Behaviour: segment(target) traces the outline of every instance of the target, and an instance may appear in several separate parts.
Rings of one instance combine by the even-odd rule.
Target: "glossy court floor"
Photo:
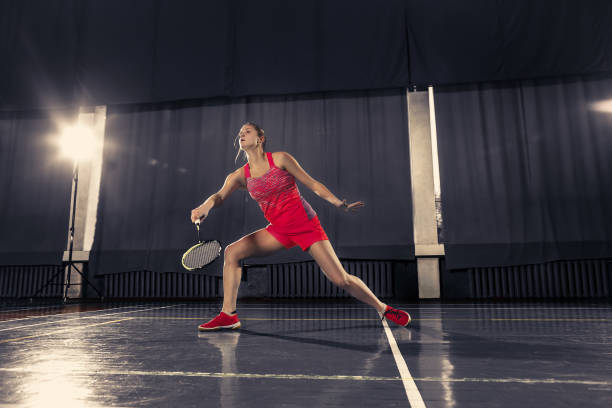
[[[215,303],[161,303],[10,307],[0,308],[0,406],[69,407],[311,407],[612,407],[612,306],[608,304],[527,304],[523,303],[491,304],[399,304],[414,317],[408,329],[381,322],[376,312],[357,303],[285,302],[240,304],[238,312],[244,327],[237,331],[199,334],[196,326],[217,314],[219,305]]]

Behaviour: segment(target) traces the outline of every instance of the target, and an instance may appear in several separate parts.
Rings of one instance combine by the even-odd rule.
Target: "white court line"
[[[359,376],[343,375],[284,374],[232,373],[206,372],[166,371],[124,370],[96,370],[92,371],[82,370],[58,371],[54,369],[53,374],[84,376],[94,374],[98,377],[104,375],[114,376],[118,375],[131,376],[153,376],[186,377],[228,378],[263,379],[312,380],[334,380],[357,381],[402,381],[400,377]],[[415,381],[424,382],[449,383],[516,383],[533,385],[538,384],[555,384],[612,386],[612,381],[581,380],[546,378],[541,379],[521,378],[448,378],[424,377],[422,378],[414,378]],[[49,370],[20,367],[13,368],[0,368],[0,372],[11,373],[26,373],[49,374]]]
[[[0,324],[4,323],[8,323],[18,321],[34,319],[45,318],[60,316],[73,314],[78,313],[93,313],[102,311],[115,310],[127,308],[133,308],[141,306],[125,306],[121,307],[111,308],[94,310],[82,311],[78,311],[62,313],[58,313],[45,315],[35,316],[31,316],[23,318],[0,321]]]
[[[50,306],[46,306],[26,307],[22,307],[18,309],[14,309],[0,310],[0,313],[8,313],[17,311],[28,310],[47,309],[52,309],[62,307],[61,305],[51,305]]]
[[[406,363],[398,347],[395,339],[386,321],[383,318],[382,323],[391,348],[393,355],[401,377],[411,408],[425,408],[425,404],[419,391],[409,371]],[[378,314],[382,317],[382,314]]]
[[[119,319],[111,321],[107,321],[100,323],[91,324],[83,326],[71,327],[53,331],[32,335],[24,336],[16,338],[8,339],[4,339],[0,340],[0,344],[5,343],[15,342],[23,340],[55,335],[56,334],[64,333],[77,330],[81,330],[87,328],[104,325],[110,324],[133,319],[127,316],[127,318]]]
[[[70,319],[58,319],[48,322],[39,323],[28,325],[0,329],[0,332],[4,331],[15,330],[23,328],[27,328],[37,326],[52,324],[84,319],[88,319],[94,317],[98,318],[99,317],[113,316],[113,315],[133,313],[139,312],[143,311],[154,310],[179,306],[180,305],[172,305],[166,306],[153,308],[141,309],[131,311],[111,313],[104,314],[100,314],[93,316],[88,316],[78,317]],[[114,310],[112,309],[106,309],[109,310]]]
[[[424,311],[428,310],[439,311],[469,310],[485,310],[483,311],[492,310],[544,310],[542,311],[551,310],[607,310],[612,309],[610,306],[594,307],[548,307],[544,306],[530,307],[443,307],[442,305],[439,307],[427,307],[409,306],[397,305],[397,307],[402,307],[402,310],[409,309]]]
[[[551,310],[605,310],[612,309],[610,306],[594,307],[508,307],[442,307],[447,305],[442,305],[439,307],[429,307],[407,306],[401,304],[396,306],[400,307],[404,310],[408,309],[420,311],[443,311],[466,310],[540,310],[544,311]],[[372,307],[337,307],[301,307],[297,305],[293,307],[276,307],[272,306],[268,308],[252,307],[245,305],[239,305],[238,310],[246,309],[249,310],[255,310],[259,309],[266,310],[334,310],[370,310]],[[187,307],[181,309],[197,309],[201,310],[209,308],[216,308],[217,306],[213,305],[208,306],[203,304],[203,307]]]
[[[520,307],[499,307],[495,308],[479,307],[463,307],[459,308],[433,307],[407,307],[402,305],[403,310],[414,310],[422,313],[435,312],[451,312],[455,310],[510,310],[514,311],[531,310],[535,309],[540,311],[555,310],[607,310],[611,307]],[[307,308],[298,306],[292,307],[251,307],[246,305],[238,307],[241,310],[310,310],[370,310],[370,307],[311,307]],[[140,306],[122,306],[122,307],[85,311],[79,311],[56,314],[33,316],[23,318],[0,321],[0,324],[26,320],[37,319],[79,313],[91,313],[130,308],[135,308]],[[204,307],[186,307],[179,310],[205,310],[210,308]],[[24,310],[34,310],[45,307],[21,309]],[[6,312],[12,312],[16,310],[7,310]],[[172,305],[176,307],[181,305]]]
[[[323,307],[319,308],[313,307],[314,308],[292,307],[267,307],[269,308],[263,307],[246,307],[240,306],[237,311],[244,310],[272,310],[270,311],[277,310],[371,310],[371,307],[347,308],[340,307],[330,308]],[[191,307],[185,307],[180,310],[205,310],[209,308],[203,308]]]

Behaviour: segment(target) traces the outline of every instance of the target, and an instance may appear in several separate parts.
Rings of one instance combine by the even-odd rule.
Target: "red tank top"
[[[309,220],[315,217],[316,213],[307,201],[302,197],[296,184],[295,179],[290,173],[275,166],[271,153],[267,152],[266,153],[270,168],[265,174],[259,177],[251,177],[249,164],[247,163],[244,167],[245,176],[248,190],[251,197],[258,202],[267,220],[276,226],[291,228],[293,226],[301,225],[304,221]]]

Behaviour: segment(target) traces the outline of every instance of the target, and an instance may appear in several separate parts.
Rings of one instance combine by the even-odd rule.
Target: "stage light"
[[[612,100],[606,100],[598,102],[592,104],[592,109],[596,111],[603,112],[612,113]]]
[[[78,161],[86,160],[91,158],[95,152],[96,146],[94,135],[92,129],[86,126],[80,125],[73,125],[71,126],[67,126],[63,129],[59,140],[59,144],[62,156]]]

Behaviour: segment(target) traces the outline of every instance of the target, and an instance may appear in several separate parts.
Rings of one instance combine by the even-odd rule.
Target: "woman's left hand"
[[[351,211],[355,211],[365,206],[365,204],[363,201],[359,201],[348,204],[346,199],[343,199],[340,208],[343,208],[346,212]]]

